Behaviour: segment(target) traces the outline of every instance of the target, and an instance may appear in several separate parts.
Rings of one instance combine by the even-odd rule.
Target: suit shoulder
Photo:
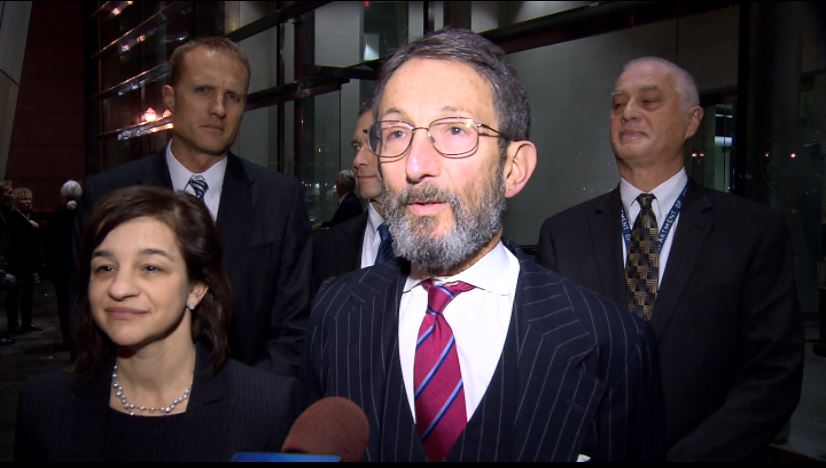
[[[543,224],[543,228],[563,224],[569,225],[572,220],[577,220],[584,219],[595,210],[597,206],[603,205],[610,194],[610,192],[585,201],[565,209],[545,219]]]
[[[130,161],[107,169],[98,173],[86,177],[83,184],[87,186],[106,187],[112,187],[116,188],[123,186],[132,185],[137,175],[142,173],[148,167],[156,163],[160,156],[156,154],[150,154],[135,160]]]
[[[57,408],[64,404],[64,400],[70,395],[72,390],[78,381],[75,375],[67,371],[61,370],[36,375],[29,378],[20,394],[20,404],[21,408],[37,409],[38,412],[44,412],[48,413],[52,407]]]
[[[341,237],[351,232],[357,233],[359,229],[363,229],[367,222],[367,213],[366,211],[339,223],[313,232],[313,237],[318,240],[315,242],[323,242]]]
[[[365,303],[383,297],[394,292],[400,269],[407,269],[406,265],[402,259],[397,258],[385,263],[351,271],[339,276],[328,278],[320,287],[313,304],[312,317],[333,315],[343,308],[346,303],[351,300],[357,303]]]
[[[773,217],[779,215],[779,211],[754,201],[737,195],[724,192],[713,189],[705,189],[707,195],[711,201],[715,210],[718,210],[725,215],[739,214],[745,218],[751,218],[755,217],[760,220]]]
[[[238,389],[242,395],[249,395],[254,398],[253,395],[261,396],[266,394],[274,396],[288,394],[293,388],[295,384],[294,379],[285,376],[279,375],[267,370],[250,366],[234,359],[229,359],[222,370],[227,376],[227,382],[233,387]]]
[[[607,345],[611,347],[648,339],[648,335],[651,331],[649,325],[642,318],[635,315],[603,295],[560,274],[537,264],[536,266],[549,288],[556,288],[543,293],[552,297],[557,297],[570,309],[570,313],[574,315],[584,327],[586,331],[592,334],[594,341],[598,346]]]
[[[274,184],[278,186],[288,187],[292,189],[298,185],[297,180],[273,169],[268,168],[252,161],[234,155],[241,163],[247,174],[254,180],[263,182],[266,184]]]

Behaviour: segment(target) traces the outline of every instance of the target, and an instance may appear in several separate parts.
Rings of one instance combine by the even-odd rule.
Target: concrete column
[[[5,178],[12,130],[22,69],[23,60],[28,31],[31,8],[31,2],[16,2],[0,1],[0,56],[0,179]]]

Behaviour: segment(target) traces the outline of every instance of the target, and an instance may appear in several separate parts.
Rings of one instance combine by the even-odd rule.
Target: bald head
[[[631,60],[624,65],[622,71],[624,73],[632,67],[637,65],[650,64],[664,68],[671,75],[674,80],[674,86],[681,97],[683,110],[687,111],[695,106],[699,106],[699,92],[694,78],[685,70],[672,62],[662,58],[654,56],[647,56]]]
[[[684,70],[669,61],[655,57],[644,57],[627,63],[616,81],[612,96],[610,128],[612,145],[622,177],[640,190],[649,191],[678,172],[683,167],[683,147],[686,140],[696,133],[704,112],[699,105],[697,88],[691,76]]]

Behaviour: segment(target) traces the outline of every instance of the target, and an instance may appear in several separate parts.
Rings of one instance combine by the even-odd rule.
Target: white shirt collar
[[[658,221],[662,220],[665,215],[664,211],[670,210],[679,196],[687,182],[688,178],[684,168],[682,168],[677,173],[647,193],[653,193],[657,202],[652,204],[656,217]],[[621,178],[619,186],[622,203],[625,210],[630,216],[632,206],[636,201],[636,199],[643,191],[634,186],[623,178]],[[633,223],[633,219],[629,219],[629,223]]]
[[[376,232],[378,228],[381,224],[385,222],[382,216],[376,210],[372,201],[367,203],[368,207],[368,217],[367,224],[369,232]]]
[[[446,277],[433,277],[433,280],[439,283],[446,282],[463,281],[481,289],[502,295],[508,295],[515,290],[518,273],[511,281],[501,281],[502,271],[508,271],[509,267],[508,253],[501,239],[496,246],[471,266],[458,274]],[[408,275],[403,291],[406,292],[414,288],[426,278],[415,278]]]
[[[166,161],[169,171],[173,189],[177,192],[186,190],[188,182],[192,175],[195,174],[185,167],[176,159],[171,150],[171,139],[167,145],[165,153]],[[199,174],[205,178],[209,188],[206,193],[205,197],[215,196],[220,194],[227,165],[227,159],[226,155],[219,160],[205,171]]]

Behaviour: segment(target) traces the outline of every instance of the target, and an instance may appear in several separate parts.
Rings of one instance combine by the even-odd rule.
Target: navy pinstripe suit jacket
[[[662,398],[654,339],[648,324],[591,291],[539,265],[516,249],[508,246],[519,257],[520,269],[513,311],[503,352],[483,399],[446,460],[451,461],[573,461],[582,453],[596,460],[647,460],[664,459]],[[359,404],[368,416],[371,432],[365,459],[371,461],[413,461],[426,460],[405,393],[398,352],[398,307],[409,267],[401,258],[324,283],[314,303],[304,356],[303,389],[307,404],[325,396],[343,396]]]

